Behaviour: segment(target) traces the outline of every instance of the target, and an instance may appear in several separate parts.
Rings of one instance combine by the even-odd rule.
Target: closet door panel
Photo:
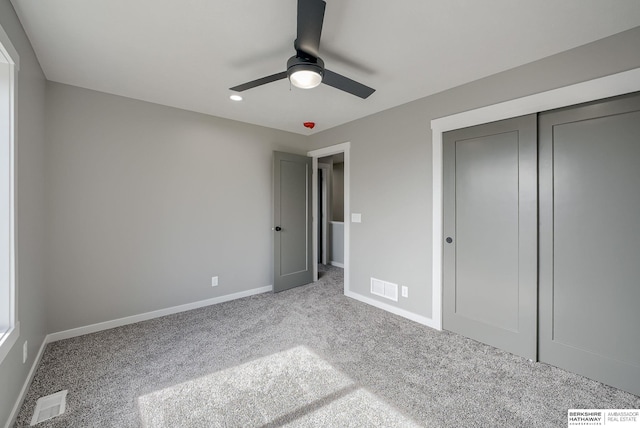
[[[540,360],[640,395],[640,96],[628,96],[541,114],[539,120],[540,154],[540,319],[539,355]]]
[[[536,358],[536,316],[537,312],[536,267],[536,214],[536,115],[532,115],[448,132],[444,136],[444,213],[445,223],[443,328],[531,359]]]

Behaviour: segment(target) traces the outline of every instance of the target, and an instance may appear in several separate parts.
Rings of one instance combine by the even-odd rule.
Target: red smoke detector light
[[[304,122],[303,124],[306,128],[313,129],[315,126],[315,122]]]

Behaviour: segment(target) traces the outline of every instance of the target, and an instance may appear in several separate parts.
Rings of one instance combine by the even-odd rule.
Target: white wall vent
[[[69,390],[64,390],[47,396],[41,397],[37,400],[36,406],[30,425],[31,426],[60,415],[64,413],[66,406],[66,396]]]
[[[396,284],[380,280],[375,278],[371,278],[371,293],[397,302],[398,300],[398,285]]]

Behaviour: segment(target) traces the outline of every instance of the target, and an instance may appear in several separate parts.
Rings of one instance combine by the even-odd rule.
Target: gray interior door
[[[640,96],[636,95],[540,114],[540,309],[539,360],[640,395]]]
[[[444,255],[443,328],[531,359],[536,359],[537,271],[537,176],[536,114],[448,132],[444,134]]]
[[[274,283],[273,287],[275,292],[281,291],[313,282],[312,249],[311,183],[311,158],[282,152],[274,152]]]

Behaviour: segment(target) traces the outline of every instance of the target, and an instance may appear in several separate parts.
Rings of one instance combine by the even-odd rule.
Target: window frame
[[[0,363],[2,363],[17,341],[20,334],[20,325],[18,317],[18,294],[16,280],[16,217],[15,213],[16,207],[15,201],[16,185],[15,187],[16,175],[15,152],[17,113],[17,78],[19,67],[19,55],[4,30],[0,25],[0,62],[8,66],[8,99],[8,114],[0,118],[0,124],[5,125],[8,132],[0,133],[0,153],[7,159],[8,168],[0,168],[0,174],[8,174],[4,178],[9,184],[8,188],[0,190],[0,197],[8,200],[4,216],[8,221],[9,232],[8,237],[8,260],[0,261],[8,264],[7,274],[0,280],[8,282],[9,312],[9,329],[0,334]]]

